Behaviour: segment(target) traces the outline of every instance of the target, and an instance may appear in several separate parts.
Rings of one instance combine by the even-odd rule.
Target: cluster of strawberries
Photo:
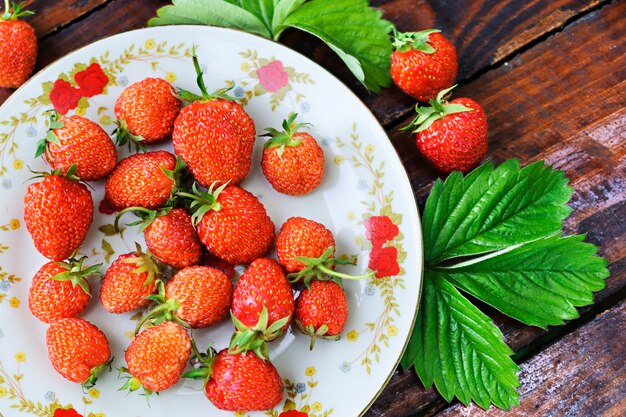
[[[454,45],[439,32],[438,28],[417,32],[400,33],[394,30],[394,51],[391,58],[391,75],[394,82],[399,88],[420,102],[429,103],[429,106],[422,106],[418,103],[415,108],[418,116],[402,130],[414,129],[418,150],[440,171],[449,172],[456,170],[467,172],[481,161],[488,149],[486,114],[478,103],[468,98],[460,98],[449,100],[458,69],[457,55]]]
[[[176,93],[167,81],[150,77],[131,85],[123,91],[115,103],[117,145],[134,144],[143,151],[117,161],[117,148],[107,133],[97,124],[81,116],[62,117],[52,111],[48,133],[37,149],[54,171],[42,174],[42,181],[29,185],[24,200],[24,220],[37,250],[51,260],[39,269],[32,281],[28,302],[33,315],[49,325],[46,338],[49,357],[55,369],[68,380],[87,385],[94,384],[98,373],[112,362],[108,340],[96,326],[78,317],[90,300],[91,287],[86,278],[99,273],[101,265],[85,266],[86,257],[76,258],[76,253],[89,232],[94,210],[91,193],[82,181],[106,180],[103,208],[118,213],[114,226],[126,212],[135,212],[148,249],[120,255],[107,269],[100,286],[100,302],[107,312],[120,313],[147,308],[125,353],[127,380],[123,388],[133,391],[142,388],[147,394],[168,389],[182,377],[204,378],[206,396],[220,409],[238,411],[270,409],[283,399],[283,381],[269,359],[267,343],[277,339],[292,325],[311,338],[311,349],[316,338],[338,339],[349,314],[341,278],[357,278],[335,270],[335,266],[355,261],[334,256],[336,244],[332,232],[319,222],[299,217],[288,218],[278,233],[263,204],[254,195],[237,185],[249,174],[256,129],[252,118],[225,90],[207,93],[197,58],[193,56],[201,95],[178,89]],[[301,131],[295,113],[283,122],[283,130],[268,129],[262,161],[263,174],[277,191],[291,195],[307,194],[320,185],[324,174],[324,154],[313,137]],[[235,329],[227,350],[200,352],[186,328],[204,328],[222,321],[230,311]],[[166,151],[147,151],[146,146],[171,137],[176,156]],[[223,265],[249,264],[233,288],[234,270]],[[291,282],[305,285],[295,301]],[[278,261],[265,257],[275,241]],[[192,358],[196,367],[183,375],[184,369]]]

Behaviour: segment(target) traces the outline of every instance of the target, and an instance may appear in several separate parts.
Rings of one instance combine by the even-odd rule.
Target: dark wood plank
[[[527,1],[501,0],[446,0],[379,0],[371,3],[380,7],[387,19],[391,21],[402,31],[413,31],[437,27],[456,45],[459,58],[459,69],[458,80],[466,79],[494,64],[561,26],[576,16],[607,1],[605,0],[531,0]],[[305,36],[299,33],[291,33],[283,39],[285,43],[311,57],[335,74],[353,89],[374,112],[383,125],[410,111],[416,102],[395,87],[385,90],[379,95],[370,95],[360,86],[330,50],[324,46],[319,45],[312,36]]]
[[[623,220],[626,212],[626,100],[626,45],[622,35],[626,27],[622,17],[626,12],[624,2],[605,7],[564,31],[520,55],[508,65],[503,66],[462,87],[458,93],[474,98],[486,107],[490,129],[490,150],[488,157],[499,162],[515,156],[525,163],[543,159],[565,171],[575,190],[571,203],[573,214],[566,222],[566,233],[588,233],[588,240],[600,246],[600,254],[609,260],[612,275],[607,281],[607,287],[596,295],[596,301],[602,301],[623,290],[626,285],[626,224]],[[386,389],[366,416],[405,417],[416,413],[430,415],[446,403],[431,389],[426,391],[412,372],[397,371]],[[393,129],[390,136],[408,172],[418,199],[422,206],[437,174],[417,152],[413,137]],[[523,325],[489,309],[489,313],[504,333],[507,342],[516,352],[546,334],[543,330]]]
[[[556,416],[626,416],[626,346],[623,342],[623,334],[626,327],[626,301],[616,307],[607,311],[575,332],[564,337],[525,363],[521,364],[520,380],[522,385],[519,389],[521,404],[510,413],[492,407],[487,412],[474,405],[467,406],[455,405],[436,415],[443,417],[449,417],[462,415],[466,417],[491,416],[532,415],[549,417]]]

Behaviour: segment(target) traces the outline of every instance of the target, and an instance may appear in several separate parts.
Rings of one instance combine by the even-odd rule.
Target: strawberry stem
[[[412,133],[417,133],[427,129],[437,120],[441,119],[450,114],[473,111],[475,109],[464,106],[462,104],[448,103],[452,91],[457,85],[455,85],[447,89],[442,90],[438,93],[436,98],[429,101],[430,106],[421,107],[420,104],[416,104],[415,110],[418,115],[410,124],[400,129],[403,131],[414,129]]]
[[[430,29],[417,32],[408,32],[404,33],[398,32],[394,26],[393,30],[394,36],[393,45],[398,52],[406,52],[410,50],[416,50],[428,54],[436,53],[436,49],[432,45],[428,43],[430,34],[441,32],[439,29]]]
[[[341,279],[346,279],[357,280],[369,278],[375,273],[373,271],[367,274],[354,276],[336,271],[332,267],[336,265],[355,265],[357,261],[333,257],[335,249],[332,245],[326,249],[322,255],[317,258],[307,257],[296,257],[297,260],[305,265],[304,269],[287,275],[291,283],[303,282],[308,289],[310,287],[310,283],[313,279],[322,280],[334,280],[341,284]]]
[[[132,134],[129,130],[126,122],[124,118],[121,118],[116,122],[117,126],[113,133],[116,138],[116,142],[115,142],[117,146],[122,146],[128,143],[128,148],[130,152],[132,149],[132,145],[134,145],[137,151],[147,152],[146,146],[142,143],[145,139],[141,136]]]
[[[31,11],[23,10],[22,9],[26,3],[26,1],[22,2],[18,4],[16,3],[12,3],[13,7],[13,11],[11,11],[8,0],[5,0],[5,13],[2,15],[0,17],[3,20],[16,20],[21,17],[35,14]]]
[[[293,137],[301,128],[310,126],[310,123],[294,123],[298,115],[297,113],[293,113],[290,117],[282,122],[283,132],[273,128],[266,128],[267,133],[261,136],[271,137],[264,145],[264,147],[269,149],[278,147],[278,156],[281,157],[286,146],[291,147],[298,147],[301,143],[301,139],[294,139]]]

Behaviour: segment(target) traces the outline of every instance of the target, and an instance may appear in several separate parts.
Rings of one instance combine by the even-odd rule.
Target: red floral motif
[[[87,97],[91,97],[102,93],[109,80],[108,76],[103,71],[100,65],[96,63],[91,63],[86,69],[75,74],[74,78],[80,89],[81,95]]]
[[[77,107],[78,101],[81,97],[81,93],[80,90],[74,87],[67,81],[58,78],[55,82],[49,96],[51,102],[55,109],[61,114],[66,114],[69,110]]]
[[[294,410],[291,410],[283,412],[277,417],[308,417],[308,414]]]
[[[366,238],[370,240],[375,248],[377,247],[381,247],[388,241],[393,240],[399,233],[399,228],[391,220],[388,216],[373,216],[365,221],[366,234]]]
[[[53,417],[84,417],[81,415],[72,408],[68,409],[63,409],[59,408],[55,410]]]
[[[275,92],[286,86],[289,82],[289,74],[285,71],[281,61],[276,60],[267,65],[257,69],[257,73],[259,81],[263,88],[270,92]]]
[[[384,248],[375,246],[370,255],[368,267],[376,272],[375,277],[380,278],[394,276],[400,272],[400,268],[397,259],[398,252],[396,247],[386,247]]]

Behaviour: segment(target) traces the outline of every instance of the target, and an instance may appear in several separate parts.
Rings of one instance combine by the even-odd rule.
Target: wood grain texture
[[[626,301],[613,308],[592,321],[558,341],[520,366],[520,406],[508,413],[492,407],[487,412],[474,405],[467,406],[455,405],[436,415],[443,417],[461,416],[468,417],[491,416],[516,416],[529,415],[546,417],[569,416],[593,416],[620,417],[626,415],[626,347],[622,337],[626,331]]]
[[[609,260],[611,273],[605,289],[596,294],[596,303],[624,289],[626,281],[626,145],[626,42],[620,34],[626,30],[626,23],[622,17],[626,12],[626,4],[622,2],[606,6],[551,38],[520,55],[516,59],[464,86],[459,91],[459,96],[470,96],[486,107],[489,126],[490,150],[487,157],[498,163],[513,157],[519,158],[524,164],[543,159],[566,172],[575,191],[570,204],[574,211],[565,224],[566,233],[588,233],[588,241],[600,246],[600,254]],[[431,389],[425,390],[412,372],[397,371],[387,388],[366,416],[406,417],[413,414],[430,415],[446,403]],[[403,160],[421,207],[437,174],[417,152],[413,138],[395,129],[389,132],[393,143]],[[545,330],[526,326],[490,309],[485,309],[504,333],[507,342],[516,352],[545,334]]]

